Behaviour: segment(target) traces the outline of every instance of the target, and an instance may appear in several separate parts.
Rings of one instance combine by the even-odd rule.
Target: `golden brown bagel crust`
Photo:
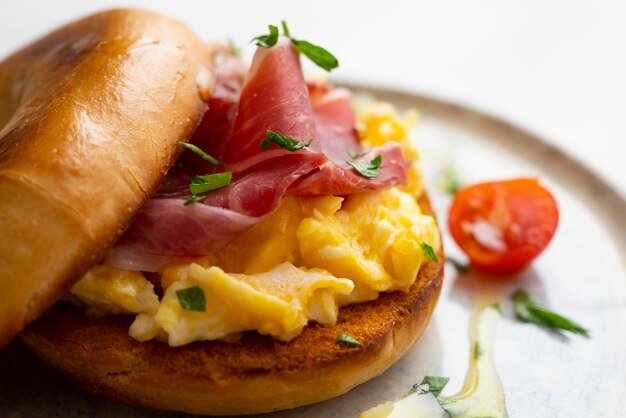
[[[68,304],[59,304],[20,334],[24,342],[40,357],[65,373],[70,379],[89,390],[116,400],[155,408],[213,415],[232,415],[258,413],[295,407],[335,397],[380,374],[400,358],[418,340],[430,318],[441,290],[443,271],[443,255],[439,252],[440,263],[426,262],[420,270],[416,281],[407,292],[384,293],[375,301],[341,307],[336,326],[324,326],[312,323],[296,338],[287,344],[256,333],[245,333],[240,343],[198,342],[174,349],[158,341],[140,343],[127,335],[131,319],[119,316],[88,317],[80,310]],[[363,348],[335,343],[336,335],[347,332],[363,343]],[[426,213],[433,213],[424,196],[419,202]]]
[[[97,14],[68,25],[44,37],[0,63],[0,347],[57,300],[65,289],[91,266],[128,226],[140,207],[156,189],[180,152],[175,141],[188,139],[206,109],[204,101],[213,89],[212,61],[207,48],[188,28],[172,20],[150,12],[133,10],[115,10]]]

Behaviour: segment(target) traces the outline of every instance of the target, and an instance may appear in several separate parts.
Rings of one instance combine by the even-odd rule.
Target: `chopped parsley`
[[[291,152],[294,152],[303,148],[309,147],[312,141],[304,142],[292,137],[286,136],[278,132],[270,130],[266,130],[266,136],[260,143],[260,147],[265,150],[269,149],[272,143],[278,146]]]
[[[382,155],[378,155],[367,164],[358,164],[347,161],[345,162],[348,164],[354,169],[361,175],[365,177],[372,178],[377,178],[382,162]]]
[[[288,38],[290,38],[290,32],[287,25],[286,21],[282,20],[284,21],[281,21],[281,25],[283,30],[284,37],[285,36]]]
[[[366,154],[366,152],[356,152],[350,149],[347,149],[347,152],[351,159],[355,160]]]
[[[206,311],[206,299],[205,294],[202,288],[198,286],[182,289],[176,291],[176,295],[182,308],[189,311],[197,311],[202,312]]]
[[[233,55],[237,57],[241,57],[242,55],[241,47],[235,43],[235,42],[232,38],[228,38],[228,47],[230,51]]]
[[[197,195],[193,194],[190,198],[185,201],[183,205],[186,206],[188,206],[192,204],[203,200],[207,198],[207,195]]]
[[[188,206],[192,204],[206,199],[207,195],[201,194],[206,192],[224,187],[230,184],[232,179],[232,172],[223,172],[207,175],[193,176],[189,185],[189,189],[192,194],[192,196],[184,202],[184,206]]]
[[[439,260],[434,251],[432,247],[428,244],[424,242],[423,242],[421,243],[420,244],[420,248],[421,248],[424,255],[427,259],[431,261],[438,262]]]
[[[188,150],[192,152],[204,160],[214,165],[222,165],[222,163],[195,145],[187,143],[181,141],[177,141],[177,144]]]
[[[482,355],[483,354],[483,350],[478,341],[475,341],[473,345],[473,351],[472,349],[474,359],[479,359]]]
[[[533,323],[548,328],[566,331],[589,337],[589,331],[578,323],[540,306],[523,290],[517,290],[511,295],[514,305],[514,311],[517,318],[522,322]]]
[[[504,315],[504,311],[501,305],[501,304],[496,302],[489,306],[491,307],[491,308],[496,310],[496,311],[502,315]]]
[[[278,43],[279,31],[277,27],[273,25],[268,25],[269,30],[269,34],[265,35],[261,35],[254,38],[249,42],[256,41],[256,45],[260,47],[266,48],[270,48]]]
[[[433,376],[425,376],[419,385],[414,386],[416,389],[423,385],[428,385],[430,392],[437,398],[441,392],[447,384],[450,379],[449,377]]]
[[[297,47],[299,51],[303,54],[318,66],[329,72],[339,66],[337,58],[328,51],[321,47],[304,40],[298,40],[290,38],[291,42]]]
[[[232,179],[232,172],[224,172],[207,175],[201,175],[192,177],[191,181],[189,185],[189,189],[191,193],[195,195],[224,187],[230,184]]]
[[[458,190],[464,187],[464,183],[461,179],[456,169],[451,162],[443,158],[435,156],[438,167],[437,186],[440,190],[451,195],[456,194]]]
[[[469,266],[465,263],[463,263],[457,259],[454,258],[449,256],[446,256],[445,261],[453,265],[454,267],[458,272],[463,274],[468,272],[469,270]]]
[[[364,345],[359,341],[349,334],[345,333],[342,333],[336,336],[336,342],[341,343],[363,347]]]
[[[339,65],[337,58],[327,50],[317,45],[311,43],[305,40],[300,40],[292,37],[286,22],[282,20],[281,24],[284,36],[289,39],[292,44],[304,55],[317,65],[327,71],[337,68]],[[255,41],[257,46],[265,48],[269,48],[275,45],[278,41],[278,28],[273,25],[269,25],[269,34],[258,36],[252,39],[251,43]]]

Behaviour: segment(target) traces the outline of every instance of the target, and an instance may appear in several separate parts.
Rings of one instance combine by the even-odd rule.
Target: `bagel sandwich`
[[[419,155],[407,134],[409,124],[389,104],[371,103],[355,117],[350,92],[324,83],[305,82],[299,60],[311,43],[294,38],[283,23],[283,36],[266,35],[255,38],[259,47],[249,68],[225,46],[205,46],[186,27],[154,13],[119,9],[98,14],[65,26],[0,63],[0,91],[3,97],[0,131],[0,209],[3,234],[0,246],[7,258],[0,266],[1,313],[0,334],[5,345],[16,332],[36,354],[85,389],[116,400],[154,408],[202,414],[238,415],[292,408],[337,396],[383,372],[415,343],[428,323],[440,291],[443,271],[440,239],[419,169]]]

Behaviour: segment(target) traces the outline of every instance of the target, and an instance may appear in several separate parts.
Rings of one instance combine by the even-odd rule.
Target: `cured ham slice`
[[[364,178],[351,169],[346,169],[340,165],[327,162],[316,172],[300,179],[287,191],[287,195],[345,195],[383,189],[397,185],[403,185],[407,183],[406,163],[403,158],[401,148],[396,144],[388,143],[383,146],[370,150],[365,154],[354,161],[355,164],[366,165],[378,155],[382,156],[383,164],[376,178]]]
[[[311,150],[320,151],[316,140],[317,134],[307,88],[302,73],[298,52],[287,40],[281,40],[278,45],[270,49],[259,48],[254,58],[252,66],[242,92],[237,117],[233,129],[232,136],[208,151],[215,157],[226,164],[227,169],[235,168],[237,172],[247,168],[242,162],[250,162],[247,166],[257,161],[254,157],[267,152],[258,145],[265,138],[267,130],[277,131],[284,135],[306,141],[313,139]],[[266,160],[268,155],[273,156],[290,153],[273,145],[274,153],[261,156],[261,160]]]
[[[195,205],[183,206],[184,199],[172,198],[161,199],[157,198],[149,201],[131,227],[106,254],[104,263],[119,268],[129,270],[158,271],[171,265],[187,262],[221,248],[242,230],[258,222],[259,218],[244,215],[232,210],[206,205]]]
[[[270,49],[259,48],[237,103],[236,98],[237,87],[220,86],[209,103],[209,110],[191,141],[222,162],[224,166],[213,166],[187,152],[170,172],[157,195],[147,204],[134,223],[105,257],[105,263],[119,268],[148,271],[159,271],[168,266],[188,261],[221,248],[244,229],[261,220],[263,216],[275,209],[284,195],[344,195],[381,189],[407,183],[406,163],[398,144],[390,143],[378,148],[364,149],[358,138],[350,95],[347,91],[326,86],[307,86],[302,75],[298,51],[285,39]],[[229,186],[209,193],[203,201],[186,206],[182,203],[189,197],[188,184],[192,174],[209,174],[217,171],[233,171],[233,179]],[[302,141],[312,141],[309,147],[292,152],[273,145],[267,151],[259,146],[268,129]],[[379,154],[382,158],[382,164],[376,178],[361,177],[346,161],[366,165]],[[236,79],[218,70],[218,83]],[[361,153],[360,157],[352,161],[349,153]],[[238,68],[230,60],[226,60],[230,68]]]
[[[310,84],[309,89],[321,152],[331,161],[320,167],[319,171],[302,178],[286,192],[291,195],[343,195],[387,188],[400,184],[406,184],[407,180],[406,162],[403,157],[399,144],[389,143],[382,147],[365,150],[361,144],[355,128],[356,122],[350,93],[344,89],[334,89],[327,85],[318,85]],[[350,161],[356,164],[366,165],[379,154],[382,158],[382,165],[377,178],[367,178],[358,174],[346,161]],[[361,155],[352,161],[350,153]]]
[[[349,157],[348,150],[355,153],[362,153],[363,149],[355,129],[356,121],[352,104],[352,97],[346,89],[340,88],[333,88],[329,85],[309,84],[308,89],[314,118],[321,150],[333,163],[348,169],[350,168],[346,161]]]

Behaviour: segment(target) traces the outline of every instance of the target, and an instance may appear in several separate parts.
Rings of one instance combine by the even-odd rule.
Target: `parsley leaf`
[[[573,321],[538,305],[524,290],[516,290],[511,297],[514,304],[514,311],[517,318],[523,322],[532,323],[552,329],[558,329],[589,337],[589,331],[585,328]]]
[[[463,263],[457,259],[449,256],[446,256],[445,261],[453,265],[454,267],[458,272],[463,274],[468,272],[469,271],[469,267],[467,264]]]
[[[366,151],[360,152],[356,152],[350,149],[347,149],[347,152],[351,159],[356,159],[366,154]]]
[[[202,288],[198,286],[194,286],[189,288],[177,290],[176,295],[182,308],[189,311],[197,311],[202,312],[206,311],[206,299],[205,294]]]
[[[240,57],[242,56],[242,52],[241,49],[235,42],[232,38],[229,38],[228,41],[228,46],[232,55],[237,56],[235,57]]]
[[[504,311],[501,305],[501,304],[496,302],[489,306],[491,307],[491,308],[496,310],[500,315],[504,315]]]
[[[187,143],[181,141],[177,141],[177,144],[188,150],[192,152],[206,161],[214,165],[222,165],[222,163],[195,145]]]
[[[209,175],[205,175],[197,176],[192,177],[189,187],[192,194],[195,195],[224,187],[230,184],[232,177],[232,172],[223,172]]]
[[[459,190],[465,186],[459,177],[459,176],[456,170],[453,165],[447,162],[442,161],[440,164],[440,168],[439,177],[437,184],[438,188],[444,192],[453,195]]]
[[[483,350],[478,341],[476,341],[473,345],[473,358],[476,359],[480,358],[482,356],[483,352]]]
[[[429,386],[429,391],[437,398],[441,392],[447,384],[450,379],[449,377],[433,376],[425,376],[422,381],[418,386],[426,384]]]
[[[265,150],[269,149],[272,143],[278,145],[278,146],[291,152],[294,152],[301,149],[305,147],[309,147],[312,141],[311,139],[306,143],[294,138],[286,136],[278,132],[267,130],[266,132],[266,136],[260,143],[260,147]]]
[[[249,42],[256,41],[256,45],[260,47],[267,48],[274,46],[278,42],[279,32],[277,27],[273,25],[268,25],[269,30],[269,34],[265,35],[261,35],[254,38]]]
[[[284,35],[285,36],[289,38],[290,38],[290,34],[286,21],[282,20],[281,23]]]
[[[288,38],[297,49],[314,63],[327,71],[331,71],[339,66],[339,62],[335,56],[325,49],[319,46],[304,40],[299,40],[291,36],[286,21],[282,20],[281,24],[284,36]],[[251,42],[256,41],[257,46],[265,48],[269,48],[275,45],[278,41],[278,28],[273,25],[269,25],[269,34],[255,37]]]
[[[382,163],[382,155],[378,155],[367,164],[368,165],[362,164],[356,164],[346,160],[347,165],[348,164],[360,174],[365,177],[372,178],[377,177]]]
[[[336,336],[336,342],[340,343],[344,343],[350,345],[354,345],[362,347],[364,346],[362,343],[349,334],[345,333],[342,333]]]
[[[298,40],[290,38],[292,43],[298,48],[298,50],[318,66],[329,72],[339,66],[337,58],[328,51],[321,47],[304,40]]]
[[[192,204],[203,200],[207,198],[207,195],[198,195],[194,194],[182,204],[185,206],[188,206]]]
[[[427,259],[431,261],[438,262],[439,260],[436,255],[432,247],[428,244],[424,242],[422,242],[421,244],[420,242],[420,247],[422,250],[424,255]]]

